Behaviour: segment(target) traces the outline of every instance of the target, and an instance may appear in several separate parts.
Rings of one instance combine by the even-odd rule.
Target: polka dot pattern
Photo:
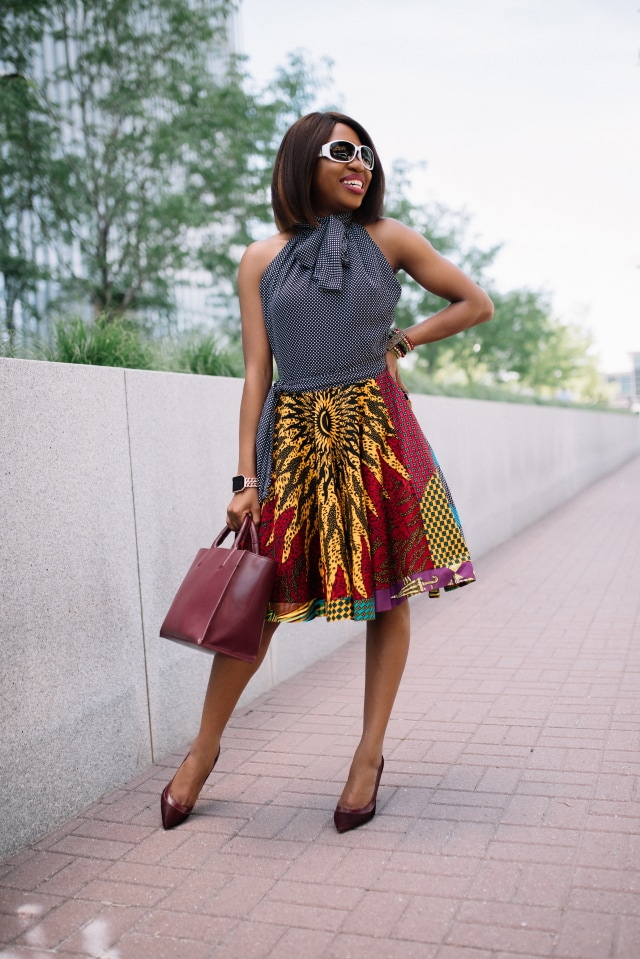
[[[301,226],[267,268],[261,282],[261,295],[266,329],[279,374],[266,400],[258,429],[257,454],[260,497],[266,499],[271,479],[273,434],[277,396],[280,392],[295,393],[357,383],[374,377],[384,370],[387,342],[401,288],[385,256],[362,226],[351,222],[350,214],[321,218],[317,227]]]

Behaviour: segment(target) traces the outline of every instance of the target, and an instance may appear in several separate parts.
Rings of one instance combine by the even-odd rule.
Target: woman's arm
[[[265,269],[274,255],[269,241],[261,241],[248,247],[241,261],[238,276],[238,287],[242,326],[242,341],[245,370],[245,378],[240,409],[238,474],[257,476],[256,451],[256,439],[259,420],[265,399],[273,379],[273,359],[265,327],[260,292],[260,282]],[[258,491],[254,488],[248,488],[233,496],[227,511],[227,523],[234,531],[240,527],[243,518],[249,511],[257,524],[260,520],[260,509]]]
[[[369,228],[370,234],[386,256],[395,271],[403,269],[424,288],[438,296],[448,300],[450,305],[430,317],[419,322],[406,330],[410,338],[416,346],[444,339],[452,335],[489,320],[493,314],[493,305],[489,297],[478,285],[459,269],[439,254],[423,236],[395,220],[383,218]]]

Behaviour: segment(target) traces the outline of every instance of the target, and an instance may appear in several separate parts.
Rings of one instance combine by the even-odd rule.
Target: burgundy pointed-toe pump
[[[366,806],[358,809],[350,809],[338,804],[334,812],[334,823],[336,828],[339,833],[343,833],[364,824],[369,821],[374,817],[376,810],[376,802],[379,785],[384,766],[384,758],[383,756],[378,771],[376,781],[372,798]]]
[[[161,797],[161,812],[163,828],[167,830],[171,829],[179,825],[186,820],[195,806],[186,806],[176,801],[170,794],[170,789],[173,782],[173,778],[163,790]],[[219,750],[204,783],[214,769],[220,754]],[[189,755],[188,753],[181,765],[185,762]]]

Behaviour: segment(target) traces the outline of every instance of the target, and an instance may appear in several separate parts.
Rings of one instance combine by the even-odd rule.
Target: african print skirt
[[[280,395],[276,410],[271,487],[263,504],[260,532],[261,552],[277,560],[279,571],[267,617],[271,621],[306,621],[323,614],[329,620],[370,620],[409,597],[426,591],[431,596],[470,583],[475,577],[459,519],[443,475],[406,398],[386,370],[373,380],[318,391]]]

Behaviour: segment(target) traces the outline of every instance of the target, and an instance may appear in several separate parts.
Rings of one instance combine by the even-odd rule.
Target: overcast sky
[[[268,79],[291,51],[305,49],[315,61],[327,56],[333,60],[334,88],[321,96],[326,101],[339,96],[342,108],[367,126],[387,168],[396,157],[427,164],[414,178],[413,199],[417,202],[434,199],[472,214],[472,228],[481,245],[505,244],[492,271],[502,289],[524,286],[551,291],[555,314],[563,320],[580,322],[592,329],[605,370],[629,368],[628,350],[640,350],[640,0],[347,0],[241,0],[238,35],[241,48],[249,57],[248,69],[259,82]]]

